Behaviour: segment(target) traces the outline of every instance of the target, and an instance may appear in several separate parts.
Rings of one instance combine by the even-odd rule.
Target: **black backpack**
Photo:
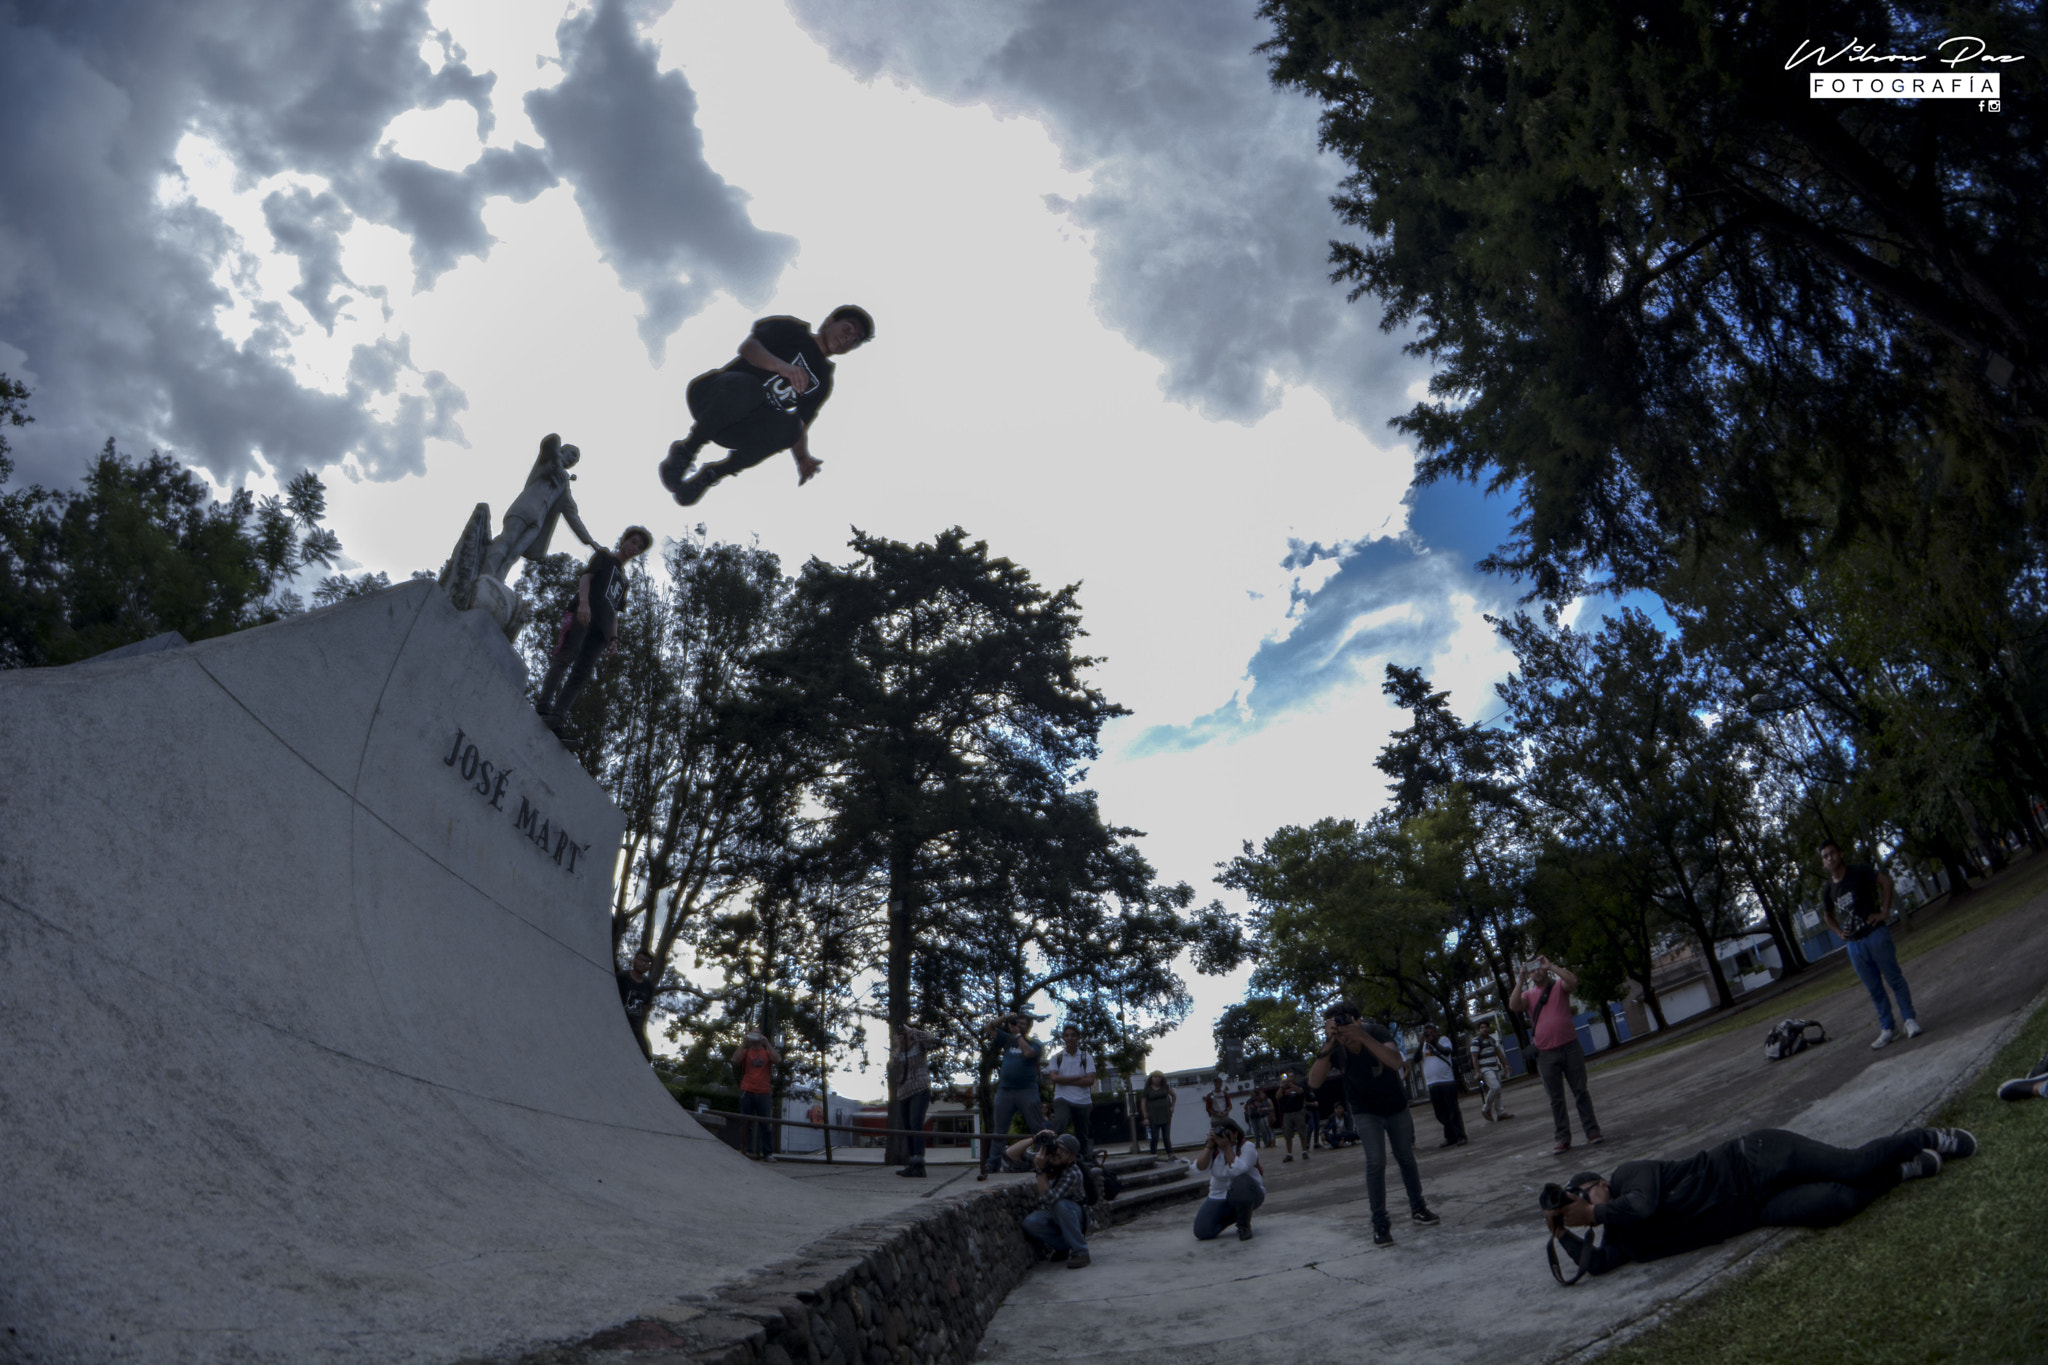
[[[1763,1048],[1767,1060],[1776,1061],[1803,1051],[1828,1039],[1821,1022],[1796,1019],[1787,1019],[1772,1027]],[[1807,1030],[1817,1030],[1820,1036],[1809,1038]]]
[[[1083,1163],[1084,1187],[1084,1202],[1091,1207],[1103,1201],[1116,1199],[1120,1193],[1121,1183],[1119,1177],[1099,1161]]]

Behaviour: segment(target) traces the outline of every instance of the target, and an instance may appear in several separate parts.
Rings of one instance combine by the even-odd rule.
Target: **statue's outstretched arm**
[[[562,516],[584,544],[593,549],[603,548],[587,529],[581,520],[573,499],[565,494],[561,505]]]

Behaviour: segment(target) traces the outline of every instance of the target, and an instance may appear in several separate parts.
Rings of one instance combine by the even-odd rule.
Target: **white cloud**
[[[0,351],[37,376],[34,479],[62,479],[112,430],[131,446],[160,441],[228,481],[309,461],[332,469],[329,516],[358,564],[394,574],[437,566],[477,500],[504,508],[547,430],[585,449],[576,496],[601,537],[630,522],[764,543],[793,569],[810,555],[843,560],[849,527],[915,541],[957,522],[1052,585],[1078,581],[1099,685],[1139,714],[1114,726],[1092,780],[1112,821],[1139,826],[1161,875],[1212,895],[1211,865],[1283,824],[1372,810],[1384,791],[1371,760],[1398,720],[1377,690],[1385,661],[1425,664],[1467,717],[1485,713],[1503,660],[1478,612],[1501,595],[1456,559],[1404,539],[1412,455],[1384,426],[1424,382],[1418,367],[1324,276],[1335,168],[1315,153],[1312,111],[1267,84],[1248,5],[799,5],[810,32],[770,5],[560,5],[463,0],[389,4],[355,29],[305,7],[208,0],[190,7],[149,8],[161,70],[124,65],[93,32],[13,28],[0,64],[40,61],[63,158],[9,143],[13,186],[50,188],[46,212],[0,207]],[[815,321],[846,300],[874,311],[878,339],[847,359],[811,442],[826,471],[800,492],[786,460],[751,470],[687,513],[663,502],[652,465],[686,425],[683,384],[727,359],[757,313],[790,312]],[[197,33],[293,72],[226,94],[198,77]],[[1242,987],[1200,981],[1195,1016],[1159,1057],[1168,1066],[1207,1061],[1209,1018]],[[186,178],[158,205],[154,169],[177,152]],[[102,236],[66,244],[73,217],[103,224]]]

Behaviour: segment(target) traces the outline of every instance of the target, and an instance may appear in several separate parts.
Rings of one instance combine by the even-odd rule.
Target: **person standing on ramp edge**
[[[845,354],[873,338],[874,322],[865,310],[852,304],[834,309],[816,335],[806,321],[785,315],[759,319],[730,364],[695,377],[686,388],[686,400],[694,421],[688,436],[673,442],[659,468],[660,481],[680,505],[694,506],[711,486],[786,449],[794,455],[801,486],[818,473],[822,463],[808,452],[807,431],[834,386],[833,356]],[[699,452],[709,442],[733,453],[690,473]]]

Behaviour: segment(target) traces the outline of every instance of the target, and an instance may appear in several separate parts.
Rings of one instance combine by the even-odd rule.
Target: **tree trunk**
[[[1669,1027],[1661,1006],[1661,1001],[1651,984],[1649,979],[1647,975],[1635,978],[1643,991],[1644,1002],[1659,1030],[1663,1030]]]
[[[1783,974],[1788,976],[1804,971],[1808,965],[1801,950],[1780,918],[1779,913],[1768,898],[1757,888],[1767,931],[1780,954]]]
[[[887,1013],[888,1047],[892,1054],[908,1022],[913,882],[910,851],[900,848],[892,851],[888,911]],[[895,1064],[891,1061],[885,1065],[887,1127],[892,1131],[885,1139],[885,1162],[896,1166],[909,1161],[908,1139],[898,1134],[906,1122]]]

